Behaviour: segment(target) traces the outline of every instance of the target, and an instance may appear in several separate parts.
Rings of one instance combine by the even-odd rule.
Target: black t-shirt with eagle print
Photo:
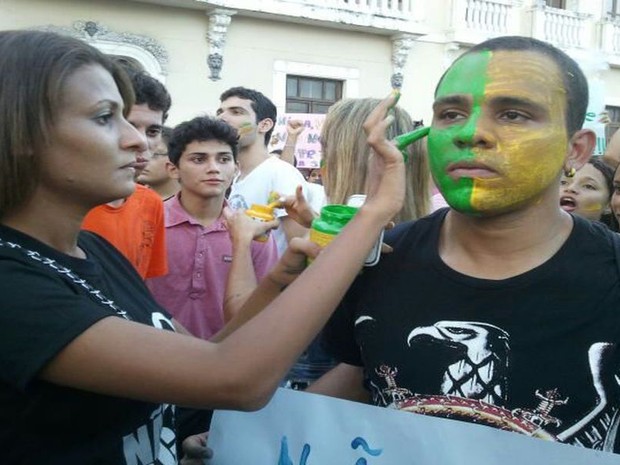
[[[416,222],[399,225],[385,237],[395,251],[383,256],[378,266],[363,271],[326,327],[323,344],[342,362],[364,367],[367,386],[376,405],[478,423],[556,441],[620,453],[620,359],[617,346],[620,341],[620,276],[618,258],[620,237],[601,224],[574,217],[574,228],[562,248],[543,264],[523,274],[504,280],[476,279],[450,269],[438,255],[439,230],[446,214],[445,209]]]

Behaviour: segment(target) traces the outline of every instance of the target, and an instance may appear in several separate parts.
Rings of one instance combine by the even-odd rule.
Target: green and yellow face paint
[[[450,206],[460,212],[478,215],[488,215],[510,211],[528,203],[538,201],[544,192],[553,187],[561,171],[568,148],[568,139],[565,121],[566,100],[564,87],[558,67],[551,59],[537,52],[495,51],[469,54],[460,59],[448,70],[437,89],[433,122],[428,138],[428,147],[431,169],[435,182]]]

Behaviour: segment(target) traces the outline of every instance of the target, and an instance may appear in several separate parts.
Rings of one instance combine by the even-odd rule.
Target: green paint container
[[[311,226],[310,235],[310,240],[315,243],[323,247],[329,244],[342,229],[353,217],[357,212],[359,208],[343,205],[326,205],[321,209],[320,216],[314,219]]]

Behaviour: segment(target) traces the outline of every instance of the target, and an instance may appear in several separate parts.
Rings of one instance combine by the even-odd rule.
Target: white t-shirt
[[[327,201],[324,188],[322,185],[314,183],[308,182],[306,184],[306,189],[307,189],[305,193],[306,199],[316,214],[320,214],[321,208],[327,204]]]
[[[238,176],[234,179],[228,201],[229,206],[233,209],[249,209],[252,204],[267,205],[269,201],[270,192],[276,192],[283,196],[294,195],[298,185],[304,186],[304,196],[307,192],[306,182],[300,172],[292,165],[275,157],[269,157],[255,168],[240,181]],[[282,225],[272,232],[278,248],[278,256],[282,256],[287,246],[286,236]],[[276,209],[273,213],[279,218],[286,216],[285,209]]]

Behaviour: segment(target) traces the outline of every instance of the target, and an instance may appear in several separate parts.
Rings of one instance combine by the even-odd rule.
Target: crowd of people
[[[266,404],[279,386],[414,412],[484,424],[551,440],[620,453],[620,320],[614,307],[620,303],[620,169],[620,132],[611,139],[606,157],[592,157],[594,133],[582,128],[589,96],[586,80],[576,61],[549,44],[527,37],[499,37],[472,47],[449,67],[436,86],[431,127],[405,148],[393,142],[397,136],[415,131],[419,125],[398,103],[398,90],[383,98],[344,99],[331,106],[321,130],[322,166],[304,173],[295,167],[295,145],[305,128],[291,119],[282,151],[268,152],[277,115],[273,101],[257,90],[236,86],[222,93],[216,115],[192,116],[174,127],[164,126],[173,101],[163,84],[125,61],[112,59],[82,41],[50,32],[0,31],[0,291],[4,304],[0,313],[0,442],[6,464],[199,464],[211,454],[206,442],[212,409],[257,410]],[[353,218],[326,248],[307,240],[308,232],[324,204],[346,204],[358,194],[366,199]],[[365,257],[384,233],[383,256],[376,266],[364,267]],[[243,212],[256,205],[273,207],[273,220],[256,221]]]

